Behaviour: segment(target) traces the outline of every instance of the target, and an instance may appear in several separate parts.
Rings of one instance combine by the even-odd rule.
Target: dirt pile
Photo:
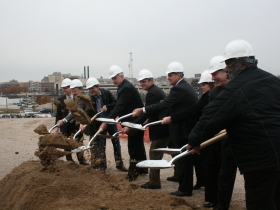
[[[156,190],[146,190],[139,188],[137,184],[130,183],[125,180],[125,174],[113,175],[109,175],[89,167],[80,166],[71,162],[65,162],[61,160],[57,161],[57,171],[51,172],[42,170],[42,166],[39,161],[28,161],[23,163],[6,176],[0,182],[0,209],[81,209],[172,209],[192,209],[184,199],[174,197],[169,195],[168,192],[160,192]]]

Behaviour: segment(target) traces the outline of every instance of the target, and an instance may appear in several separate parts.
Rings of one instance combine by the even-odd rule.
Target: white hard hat
[[[140,81],[144,79],[153,78],[153,74],[148,70],[146,69],[144,69],[139,72],[137,81]]]
[[[78,79],[73,79],[75,80],[72,80],[70,87],[70,88],[83,87],[83,86],[82,82]]]
[[[225,49],[224,58],[223,62],[224,61],[225,61],[232,58],[239,58],[244,57],[255,56],[251,44],[246,41],[241,39],[236,39],[238,40],[234,40],[228,43]]]
[[[71,85],[71,79],[67,78],[65,78],[62,82],[61,87],[66,87]]]
[[[173,73],[182,72],[183,74],[184,70],[183,65],[181,63],[177,62],[172,62],[168,65],[167,69],[166,74]]]
[[[99,85],[99,81],[95,78],[91,77],[87,79],[89,80],[86,81],[86,89],[88,89],[94,86]]]
[[[109,72],[109,79],[110,79],[116,76],[117,74],[122,73],[123,73],[123,71],[119,66],[115,65],[114,65],[110,67]]]
[[[200,79],[198,83],[198,84],[206,82],[205,83],[215,82],[212,80],[212,76],[209,71],[210,70],[206,70],[202,72]]]
[[[223,70],[226,66],[224,62],[221,61],[224,61],[224,56],[220,55],[216,56],[215,56],[210,60],[209,65],[209,69],[208,69],[210,73],[210,74],[215,72],[219,70]]]

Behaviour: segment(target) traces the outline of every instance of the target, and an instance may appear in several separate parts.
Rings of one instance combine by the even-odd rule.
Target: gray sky
[[[139,70],[147,68],[157,77],[165,74],[168,64],[173,61],[181,62],[185,69],[185,76],[190,77],[207,69],[210,60],[213,56],[223,54],[227,43],[235,39],[244,39],[250,42],[259,61],[259,67],[276,75],[280,74],[279,66],[280,32],[279,26],[280,16],[280,0],[255,1],[257,0],[240,0],[231,1],[219,0],[119,0],[47,0],[0,0],[0,22],[1,26],[0,41],[0,82],[6,82],[15,79],[21,82],[30,80],[39,81],[44,77],[54,72],[69,73],[73,75],[81,75],[85,65],[90,67],[90,76],[99,77],[108,77],[108,71],[111,65],[119,65],[128,77],[128,69],[129,53],[132,52],[133,58],[133,76],[137,77]]]

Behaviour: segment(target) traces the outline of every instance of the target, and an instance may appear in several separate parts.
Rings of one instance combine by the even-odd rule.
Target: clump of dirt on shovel
[[[82,142],[81,140],[79,143],[72,138],[69,138],[69,139],[61,133],[51,133],[53,134],[48,134],[39,137],[39,141],[38,144],[39,148],[43,148],[47,146],[52,147],[68,150],[71,150],[81,146]]]
[[[77,103],[72,99],[65,99],[64,101],[66,105],[68,110],[71,112],[74,117],[76,121],[76,124],[90,124],[91,120],[89,116],[85,113],[83,109],[79,108],[78,107]]]
[[[45,168],[42,170],[57,171],[56,166],[56,160],[59,158],[71,153],[72,152],[67,152],[78,147],[82,145],[82,141],[79,143],[72,138],[72,137],[68,138],[61,133],[51,133],[51,134],[47,132],[47,134],[39,137],[39,141],[38,144],[39,150],[35,152],[35,154],[41,161],[41,163],[44,167]],[[47,126],[41,125],[35,129],[34,132],[41,134],[45,132]],[[59,150],[56,148],[63,149],[67,150],[69,151],[65,151]]]
[[[45,125],[42,124],[40,125],[36,128],[35,127],[34,132],[39,134],[40,135],[48,134],[49,133]]]
[[[82,94],[78,94],[77,97],[81,99],[90,109],[95,110],[93,106],[90,98],[89,97],[89,96]]]

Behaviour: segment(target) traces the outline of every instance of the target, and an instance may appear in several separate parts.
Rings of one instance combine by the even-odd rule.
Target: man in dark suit
[[[55,122],[57,125],[57,122],[65,118],[69,113],[69,112],[66,108],[66,106],[64,102],[65,99],[69,99],[73,98],[73,96],[70,88],[71,82],[72,81],[68,78],[67,78],[62,81],[62,85],[61,86],[63,90],[64,95],[59,98],[58,99],[59,103],[57,106],[57,110]],[[68,137],[74,134],[79,130],[79,126],[76,125],[74,120],[72,120],[60,126],[60,130],[64,135]],[[78,161],[83,164],[84,162],[84,157],[81,155],[79,155],[77,154]],[[73,161],[72,156],[73,155],[69,154],[67,155],[66,156],[66,160],[69,161]],[[80,134],[76,137],[79,139],[83,138],[82,137],[82,134]]]
[[[87,114],[91,117],[101,111],[103,111],[97,117],[107,117],[116,105],[116,100],[112,94],[108,89],[100,88],[99,82],[96,78],[90,77],[86,83],[86,87],[89,91],[91,95],[91,100],[94,107],[96,111],[90,111],[92,112]],[[92,148],[93,155],[92,160],[92,167],[99,168],[104,171],[107,167],[106,160],[106,138],[99,136],[93,142],[97,145]],[[111,139],[113,145],[114,151],[114,156],[116,164],[116,168],[124,172],[128,171],[124,166],[122,159],[121,152],[121,148],[120,141],[118,136],[115,138]],[[106,130],[104,130],[100,133],[104,135],[108,132],[111,136],[112,135],[118,132],[116,124],[109,124]],[[94,121],[88,126],[90,131],[96,131],[101,124],[99,121]],[[90,132],[91,138],[96,132]],[[95,161],[100,159],[102,161]]]
[[[183,79],[184,74],[184,70],[183,65],[177,62],[173,62],[169,64],[166,74],[168,75],[168,79],[172,87],[168,96],[161,102],[152,105],[137,109],[133,111],[133,116],[138,116],[144,112],[145,113],[150,114],[156,111],[161,111],[169,109],[170,114],[176,113],[178,111],[194,105],[198,102],[198,98],[193,88]],[[178,191],[173,192],[170,194],[178,196],[191,196],[193,189],[193,161],[194,161],[192,156],[186,156],[186,157],[179,159],[176,164],[178,165],[179,185]],[[175,124],[171,122],[168,126],[171,139],[176,145],[177,149],[188,143],[188,135],[194,125],[195,121],[193,120],[188,120],[184,122],[179,124]]]
[[[110,67],[109,74],[109,78],[111,78],[115,86],[118,87],[117,96],[117,102],[115,108],[111,112],[108,117],[114,119],[118,116],[120,117],[127,114],[132,113],[133,110],[140,107],[143,107],[143,103],[141,99],[140,95],[136,88],[127,80],[124,77],[122,69],[118,66],[115,65]],[[144,131],[138,130],[132,130],[128,135],[128,150],[130,157],[130,162],[128,174],[127,179],[130,181],[134,180],[141,174],[147,174],[149,170],[145,169],[140,169],[135,166],[139,161],[146,160],[146,154],[143,139]],[[125,118],[125,121],[132,122],[136,119],[132,117],[127,117],[129,118]],[[102,123],[100,127],[104,130],[108,127],[106,123]]]
[[[156,86],[153,81],[153,75],[148,69],[144,69],[139,72],[138,79],[142,88],[147,91],[146,98],[146,106],[148,106],[159,102],[165,99],[166,95],[163,90]],[[163,148],[167,147],[170,140],[168,129],[167,125],[155,125],[150,127],[149,128],[149,137],[152,142],[150,148],[149,154],[151,160],[161,160],[163,156],[163,153],[155,152],[150,151],[159,148]],[[142,185],[141,184],[141,188],[150,189],[161,189],[160,174],[160,169],[150,169],[149,178],[149,182],[146,183]],[[161,111],[158,110],[149,114],[143,113],[139,118],[134,121],[134,123],[141,124],[148,120],[148,123],[160,120]]]

